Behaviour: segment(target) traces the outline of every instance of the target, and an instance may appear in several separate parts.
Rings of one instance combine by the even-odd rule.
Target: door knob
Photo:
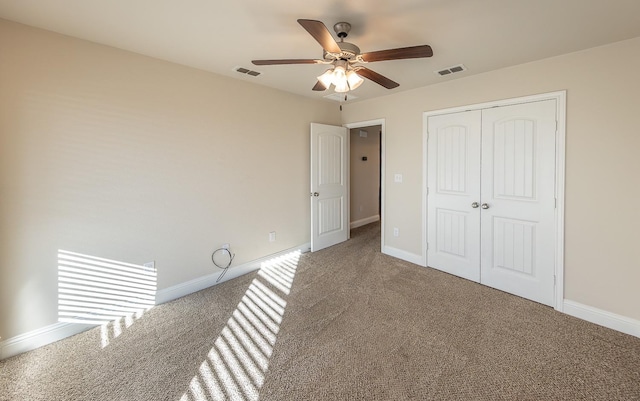
[[[482,209],[489,209],[489,205],[486,203],[484,203],[481,205]]]
[[[471,205],[472,208],[478,208],[480,206],[478,202],[473,202]]]
[[[319,195],[319,193],[318,192],[314,192],[313,195],[313,196],[318,197]]]

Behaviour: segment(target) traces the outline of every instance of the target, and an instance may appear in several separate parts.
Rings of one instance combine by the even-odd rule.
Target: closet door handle
[[[489,205],[486,203],[484,203],[481,205],[482,209],[489,209]]]
[[[480,206],[478,202],[473,202],[471,205],[472,208],[478,208]]]

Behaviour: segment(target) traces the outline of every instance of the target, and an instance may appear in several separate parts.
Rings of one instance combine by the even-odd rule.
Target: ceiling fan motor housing
[[[357,46],[353,44],[348,42],[344,42],[344,38],[346,38],[351,29],[351,24],[347,22],[338,22],[333,26],[334,30],[341,41],[336,43],[341,48],[341,53],[337,59],[349,60],[353,59],[360,54],[360,50]]]
[[[347,42],[339,42],[338,45],[342,51],[341,56],[342,59],[346,59],[349,60],[355,57],[360,54],[360,48],[355,45],[351,43]]]

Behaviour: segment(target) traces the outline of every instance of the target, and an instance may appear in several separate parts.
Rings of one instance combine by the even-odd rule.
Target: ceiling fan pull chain
[[[348,98],[348,95],[345,93],[343,100],[341,97],[340,101],[339,110],[342,111],[343,109],[343,102],[347,102]]]

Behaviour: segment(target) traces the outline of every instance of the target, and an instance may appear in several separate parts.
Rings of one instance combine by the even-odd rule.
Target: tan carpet
[[[640,400],[640,339],[555,312],[551,308],[439,272],[410,264],[379,253],[380,225],[373,224],[354,230],[350,241],[320,252],[302,255],[297,266],[281,268],[282,277],[294,277],[290,294],[256,272],[150,310],[118,335],[109,326],[109,342],[104,348],[100,328],[0,362],[0,400],[194,400],[199,398],[253,400],[428,400]],[[271,327],[260,335],[259,328],[266,325]],[[260,299],[274,300],[260,307]],[[250,323],[251,316],[266,316]],[[244,320],[247,331],[237,329]],[[226,362],[215,362],[220,355]]]

